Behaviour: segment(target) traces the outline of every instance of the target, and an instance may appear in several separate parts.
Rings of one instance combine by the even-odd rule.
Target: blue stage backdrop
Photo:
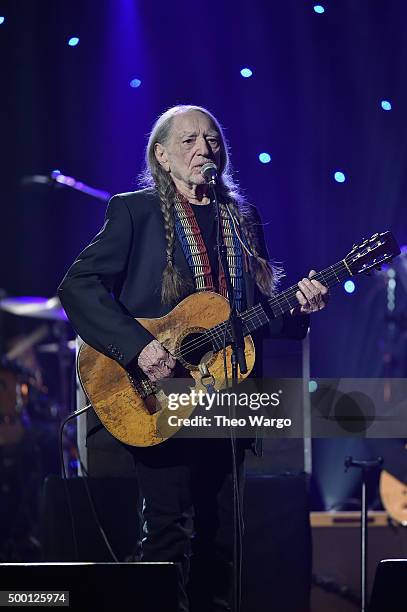
[[[159,112],[179,102],[207,106],[223,123],[232,152],[232,162],[246,197],[262,211],[271,258],[283,262],[287,273],[286,283],[293,283],[313,268],[319,269],[337,261],[357,242],[377,231],[392,229],[400,243],[407,243],[406,192],[407,103],[405,27],[407,12],[405,0],[358,0],[324,1],[322,5],[306,0],[219,2],[215,4],[202,0],[159,3],[148,0],[18,1],[0,3],[2,141],[1,188],[2,219],[0,244],[1,286],[9,295],[53,295],[68,265],[103,224],[104,203],[68,189],[21,188],[23,177],[57,170],[111,193],[136,189],[149,129]],[[373,376],[382,371],[386,307],[385,277],[381,275],[356,281],[353,294],[340,287],[333,293],[330,306],[312,321],[312,373],[321,376]],[[401,284],[396,295],[403,299]]]

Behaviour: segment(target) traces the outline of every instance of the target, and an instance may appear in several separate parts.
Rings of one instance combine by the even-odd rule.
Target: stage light
[[[309,392],[311,393],[315,392],[318,388],[318,384],[317,383],[315,380],[310,380],[309,383]]]
[[[0,16],[0,24],[3,24],[5,20],[5,17],[4,16]]]
[[[68,45],[72,47],[77,46],[79,42],[79,38],[77,37],[71,37],[68,42]]]
[[[253,73],[251,69],[249,68],[244,68],[242,69],[241,69],[240,73],[242,77],[247,78],[251,77]]]
[[[58,169],[54,169],[51,173],[51,177],[54,178],[55,178],[61,174],[61,171]]]
[[[260,153],[258,157],[259,157],[260,162],[264,164],[269,163],[270,163],[271,159],[271,155],[265,152],[261,152],[263,153]]]
[[[135,78],[130,81],[130,85],[132,88],[136,88],[140,86],[141,85],[141,81],[139,79]]]
[[[351,280],[347,280],[344,284],[344,288],[346,292],[350,294],[354,292],[356,287],[355,288],[355,283]]]
[[[344,174],[345,173],[339,172],[341,171],[336,171],[334,174],[334,178],[337,182],[341,183],[345,182],[346,178]]]
[[[383,110],[390,111],[392,109],[392,105],[391,105],[390,101],[386,100],[382,100],[381,102],[381,106]]]
[[[325,12],[325,10],[323,6],[319,5],[315,5],[313,8],[316,13],[321,14]]]

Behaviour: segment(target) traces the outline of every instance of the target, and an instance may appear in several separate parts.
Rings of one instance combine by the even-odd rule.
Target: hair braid
[[[166,186],[160,185],[158,191],[160,198],[160,203],[164,221],[164,227],[166,242],[166,266],[164,269],[162,278],[161,299],[163,304],[171,305],[176,302],[192,290],[193,286],[190,281],[182,276],[179,270],[174,264],[175,227],[174,212],[174,200],[176,196],[175,187],[171,179]]]
[[[250,251],[254,257],[249,257],[249,270],[260,290],[265,295],[270,296],[274,294],[279,281],[284,275],[282,267],[271,263],[263,257],[259,255],[259,250],[258,230],[255,229],[260,223],[260,218],[256,219],[254,214],[246,204],[238,206],[236,202],[231,201],[227,203],[237,218],[241,229]]]

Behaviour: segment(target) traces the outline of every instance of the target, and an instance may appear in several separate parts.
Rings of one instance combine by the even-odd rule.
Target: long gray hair
[[[239,221],[240,227],[252,255],[249,259],[249,270],[262,293],[266,295],[272,295],[278,282],[282,275],[282,269],[273,265],[259,255],[258,226],[259,220],[254,217],[252,210],[247,204],[241,194],[237,185],[232,176],[230,164],[228,147],[222,127],[216,118],[205,108],[193,105],[179,105],[168,109],[158,117],[149,135],[145,158],[145,168],[139,177],[140,187],[151,187],[157,189],[160,198],[167,244],[166,249],[167,264],[163,272],[161,298],[163,303],[171,305],[178,302],[182,298],[193,290],[191,283],[183,277],[178,269],[174,264],[175,228],[174,211],[174,202],[177,192],[176,188],[170,173],[165,170],[158,161],[155,154],[155,145],[159,143],[165,146],[171,134],[174,117],[179,114],[194,111],[201,112],[209,118],[216,128],[220,137],[220,159],[218,191],[219,198],[228,205],[232,212]]]

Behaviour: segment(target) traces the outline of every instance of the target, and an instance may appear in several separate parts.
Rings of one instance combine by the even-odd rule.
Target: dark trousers
[[[142,552],[142,561],[173,561],[179,563],[179,612],[217,612],[230,610],[233,570],[234,513],[233,508],[232,452],[230,439],[171,439],[158,446],[133,449],[139,485],[144,498],[143,515],[144,522]],[[243,497],[244,469],[244,446],[237,440],[236,445],[236,458],[241,504]]]

